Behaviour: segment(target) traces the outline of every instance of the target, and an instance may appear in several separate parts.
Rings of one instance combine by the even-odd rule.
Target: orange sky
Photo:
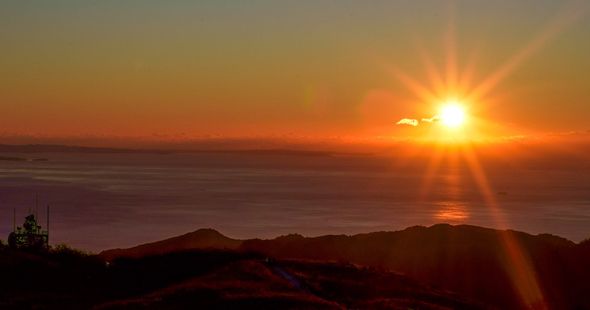
[[[128,137],[162,135],[204,136],[208,135],[243,136],[297,135],[414,138],[466,137],[474,139],[590,130],[587,119],[590,114],[590,39],[590,3],[586,1],[539,1],[523,3],[476,1],[421,1],[376,1],[368,5],[356,1],[297,2],[242,4],[176,2],[171,4],[156,1],[76,3],[17,2],[0,4],[0,103],[2,110],[0,129],[4,136],[67,136],[104,135]],[[447,97],[460,101],[467,115],[465,124],[452,132],[440,124],[421,122],[438,115]],[[404,118],[420,120],[419,126],[395,125]]]

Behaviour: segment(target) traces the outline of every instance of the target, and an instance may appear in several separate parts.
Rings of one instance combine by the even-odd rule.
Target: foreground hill
[[[96,309],[186,309],[194,307],[205,309],[409,309],[487,309],[489,308],[451,293],[426,287],[397,274],[346,265],[330,263],[316,263],[301,261],[281,261],[239,260],[226,265],[212,272],[180,282],[141,296],[102,304]]]
[[[517,231],[504,231],[464,225],[458,226],[442,224],[429,227],[414,227],[394,232],[378,232],[349,236],[333,235],[309,238],[294,234],[269,240],[231,240],[216,232],[199,230],[191,234],[199,237],[200,243],[190,243],[190,238],[182,236],[125,250],[105,251],[99,255],[105,258],[132,257],[194,247],[225,248],[237,248],[243,252],[257,252],[279,259],[299,259],[348,263],[401,273],[418,282],[455,292],[463,296],[503,309],[547,308],[552,309],[590,309],[590,241],[577,244],[563,238],[545,234],[535,236]],[[224,240],[216,245],[215,240]]]
[[[0,309],[240,309],[423,309],[428,310],[461,309],[473,310],[490,308],[452,293],[422,285],[401,275],[387,271],[335,263],[266,259],[260,253],[213,250],[194,250],[147,256],[139,258],[117,258],[107,264],[96,256],[90,256],[68,249],[45,253],[35,253],[5,249],[0,249]]]

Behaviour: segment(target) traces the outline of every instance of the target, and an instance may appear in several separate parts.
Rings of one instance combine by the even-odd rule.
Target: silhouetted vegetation
[[[52,249],[53,252],[63,254],[63,253],[81,256],[90,256],[94,255],[93,253],[89,252],[79,249],[73,248],[67,244],[63,243],[62,243],[55,245]]]

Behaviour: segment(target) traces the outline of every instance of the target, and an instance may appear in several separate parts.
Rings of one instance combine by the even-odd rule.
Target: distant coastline
[[[44,158],[26,159],[27,158],[12,157],[0,156],[0,161],[48,161],[48,159]]]
[[[12,145],[0,144],[0,153],[69,153],[114,154],[223,154],[246,155],[263,155],[286,156],[315,157],[350,156],[375,156],[371,153],[316,151],[301,150],[279,149],[264,149],[242,150],[221,149],[219,150],[174,150],[134,149],[92,147],[57,145],[34,144],[22,145]],[[26,159],[12,157],[0,157],[0,160],[28,160]],[[45,159],[33,159],[36,160],[47,160]]]

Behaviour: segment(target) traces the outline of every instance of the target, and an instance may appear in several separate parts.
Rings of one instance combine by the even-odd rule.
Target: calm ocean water
[[[590,173],[588,169],[546,166],[522,168],[505,165],[483,165],[484,177],[478,181],[469,165],[442,165],[430,170],[428,161],[397,159],[393,157],[321,157],[215,154],[2,154],[26,158],[48,158],[50,161],[0,161],[0,239],[6,240],[13,225],[13,208],[17,213],[17,226],[21,226],[29,207],[35,210],[35,194],[39,195],[39,223],[45,229],[45,205],[50,204],[50,244],[62,243],[96,252],[109,248],[126,247],[180,235],[201,228],[213,228],[232,238],[270,238],[289,233],[299,233],[305,236],[315,236],[327,234],[352,234],[386,230],[400,230],[413,225],[431,225],[436,223],[467,224],[496,228],[509,228],[534,234],[551,233],[578,242],[590,236]]]

